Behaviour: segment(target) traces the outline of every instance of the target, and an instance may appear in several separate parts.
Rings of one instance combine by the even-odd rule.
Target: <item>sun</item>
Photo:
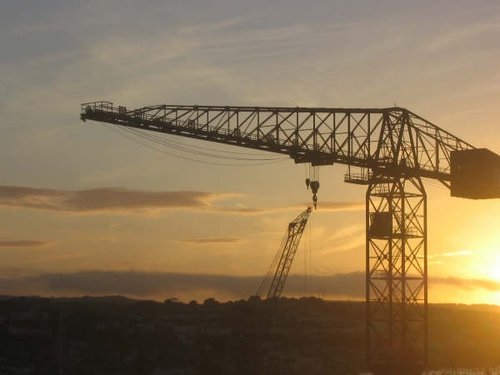
[[[497,285],[492,285],[492,289],[487,292],[487,303],[491,303],[493,304],[500,305],[500,256],[496,255],[492,255],[489,260],[489,263],[485,262],[487,265],[485,268],[485,272],[484,277],[492,281],[492,283]]]
[[[497,255],[493,255],[486,264],[485,271],[485,277],[498,282],[500,283],[500,256]]]
[[[457,264],[453,264],[455,271],[459,265],[462,271],[462,275],[465,279],[469,279],[471,289],[471,293],[468,297],[470,303],[482,303],[500,305],[500,251],[498,249],[496,238],[493,245],[489,242],[482,247],[478,246],[466,257],[457,257]],[[455,252],[457,255],[459,252]]]
[[[480,299],[483,300],[480,303],[492,304],[500,306],[500,291],[485,291],[484,293],[480,293],[482,294]]]
[[[491,275],[492,279],[496,280],[496,281],[500,282],[500,261],[497,260],[496,264],[493,267],[492,265]]]

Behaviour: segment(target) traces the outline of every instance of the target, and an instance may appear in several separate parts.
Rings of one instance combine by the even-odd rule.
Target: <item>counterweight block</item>
[[[481,199],[500,198],[500,156],[489,150],[485,149],[474,149],[470,150],[454,151],[451,154],[451,196],[475,199]]]

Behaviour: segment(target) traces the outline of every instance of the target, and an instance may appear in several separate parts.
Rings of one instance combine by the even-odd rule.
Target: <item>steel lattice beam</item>
[[[366,253],[367,348],[369,368],[376,374],[420,374],[425,369],[427,361],[427,238],[426,222],[427,212],[425,190],[421,180],[417,178],[396,178],[389,181],[380,175],[379,181],[370,185],[367,192],[366,201],[367,246]]]
[[[268,291],[266,298],[268,299],[280,297],[285,284],[302,236],[304,230],[311,212],[311,208],[308,208],[294,219],[293,221],[289,223],[287,230],[287,236],[280,249],[281,255]]]
[[[82,103],[81,118],[130,127],[154,131],[289,155],[297,162],[307,162],[317,165],[325,165],[337,163],[368,168],[381,174],[394,176],[405,174],[417,177],[426,177],[445,182],[450,180],[450,160],[452,151],[474,149],[471,145],[404,108],[363,109],[359,108],[322,108],[179,106],[166,105],[150,106],[132,110],[115,106],[109,102]],[[387,136],[384,129],[399,133],[406,132],[408,136],[395,143],[389,143],[382,135]],[[409,136],[412,143],[410,147]]]

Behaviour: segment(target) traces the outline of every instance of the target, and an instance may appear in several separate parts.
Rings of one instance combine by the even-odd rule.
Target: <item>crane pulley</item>
[[[306,187],[309,191],[309,187],[311,189],[314,208],[316,209],[317,207],[317,194],[320,186],[319,179],[319,166],[316,166],[311,164],[309,167],[309,171],[308,175],[305,180]]]

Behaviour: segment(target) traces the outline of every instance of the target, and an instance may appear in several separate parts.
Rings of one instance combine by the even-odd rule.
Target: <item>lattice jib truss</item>
[[[288,226],[286,236],[279,250],[280,253],[279,258],[273,277],[266,295],[266,299],[268,299],[280,297],[287,279],[303,233],[312,210],[308,208],[295,218]]]
[[[196,106],[165,105],[149,106],[131,110],[102,101],[81,104],[81,118],[130,127],[149,130],[289,155],[297,162],[309,162],[319,166],[337,163],[369,168],[374,171],[382,170],[384,175],[396,175],[404,174],[417,177],[429,177],[445,182],[450,180],[450,153],[454,150],[473,149],[471,145],[424,119],[403,108],[328,108]],[[387,140],[394,134],[401,136],[394,143]]]

